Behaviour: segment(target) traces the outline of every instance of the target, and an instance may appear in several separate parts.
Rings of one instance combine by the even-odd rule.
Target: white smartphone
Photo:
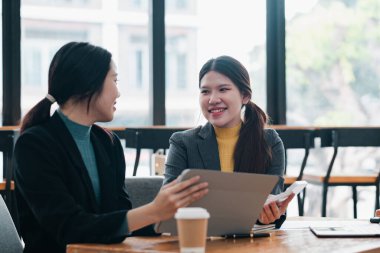
[[[280,202],[285,200],[291,193],[294,193],[296,195],[300,193],[306,186],[308,183],[305,181],[296,181],[286,189],[287,190],[277,195],[269,195],[265,203],[265,205],[276,201]]]

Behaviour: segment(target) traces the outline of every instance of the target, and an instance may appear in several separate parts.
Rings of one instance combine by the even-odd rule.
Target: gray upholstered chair
[[[152,201],[155,197],[159,191],[162,185],[163,181],[163,176],[138,177],[134,176],[132,177],[126,177],[125,182],[126,188],[131,200],[133,208],[139,207]]]
[[[12,219],[5,203],[1,195],[0,196],[0,249],[1,252],[14,253],[22,253],[23,251],[23,247],[15,227]]]

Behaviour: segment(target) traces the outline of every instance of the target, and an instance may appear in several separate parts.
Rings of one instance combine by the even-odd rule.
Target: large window
[[[148,21],[147,14],[145,11],[142,15],[141,24],[133,26],[129,25],[121,25],[119,28],[119,35],[120,55],[118,71],[119,73],[119,89],[121,96],[118,100],[118,110],[123,112],[115,116],[113,123],[115,125],[125,125],[134,126],[151,125],[149,114],[149,59],[148,36]]]
[[[117,110],[113,121],[104,125],[111,126],[150,125],[149,118],[149,61],[148,38],[148,16],[147,1],[115,0],[23,0],[21,7],[21,33],[22,91],[22,116],[47,93],[48,69],[51,60],[56,51],[64,44],[70,41],[86,41],[104,47],[110,51],[118,68],[119,78],[118,87],[121,95],[117,102]],[[134,160],[134,150],[127,150],[125,154],[127,163],[127,175],[132,174],[132,168]],[[149,174],[149,154],[144,152],[140,163],[142,167],[139,173]]]
[[[65,43],[71,41],[86,41],[107,48],[113,55],[113,59],[118,67],[119,79],[119,88],[121,95],[118,101],[114,120],[106,125],[145,125],[150,124],[148,114],[149,61],[148,44],[148,14],[146,6],[147,1],[91,0],[23,0],[21,9],[22,19],[22,86],[22,112],[23,116],[37,101],[41,100],[47,91],[47,76],[49,64],[55,52]]]
[[[286,46],[287,124],[292,125],[341,126],[361,126],[379,125],[380,121],[378,114],[380,106],[380,2],[376,0],[286,0]],[[378,173],[379,161],[374,157],[379,157],[373,149],[368,148],[364,152],[357,149],[342,148],[339,152],[339,156],[334,165],[333,173],[366,174]],[[328,216],[352,217],[351,189],[329,189],[328,204]],[[364,218],[372,215],[374,195],[375,189],[366,188],[359,191],[358,214]],[[312,151],[307,170],[325,171],[332,154],[330,150],[316,150]],[[306,207],[306,215],[320,215],[321,188],[309,186],[307,195],[310,199]],[[364,168],[359,172],[357,168]]]
[[[250,73],[253,92],[253,100],[265,110],[266,94],[266,75],[265,47],[266,39],[266,8],[265,1],[227,0],[166,0],[166,7],[166,103],[167,125],[193,126],[204,123],[198,103],[198,73],[203,64],[209,59],[223,55],[229,55],[241,61]]]
[[[286,0],[286,44],[287,108],[287,121],[289,125],[343,125],[347,126],[360,125],[379,125],[380,121],[378,114],[380,107],[380,2],[376,0],[334,0],[330,1],[316,0]]]
[[[88,41],[93,43],[99,45],[101,41],[101,26],[72,21],[64,22],[52,20],[41,20],[29,18],[26,11],[22,19],[22,42],[21,47],[22,77],[21,75],[22,85],[21,90],[22,102],[21,106],[23,115],[35,104],[44,97],[47,91],[48,83],[48,70],[50,62],[57,50],[64,44],[70,41]]]

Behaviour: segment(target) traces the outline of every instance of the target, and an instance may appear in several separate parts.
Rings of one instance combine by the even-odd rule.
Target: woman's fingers
[[[164,189],[169,188],[175,185],[176,183],[177,185],[177,179],[176,179],[171,182],[161,187],[161,189]]]
[[[176,208],[186,206],[199,199],[205,195],[208,191],[207,187],[209,183],[203,182],[205,183],[200,183],[192,186],[180,192],[173,195],[172,197],[172,201],[175,205]]]
[[[269,223],[275,220],[274,214],[272,212],[271,204],[272,206],[273,204],[276,205],[276,204],[277,203],[273,202],[269,204],[264,206],[264,209],[263,207],[265,215]]]
[[[154,202],[160,211],[169,213],[174,212],[177,208],[185,206],[199,199],[209,192],[207,188],[208,184],[207,182],[197,183],[201,177],[197,176],[185,181],[180,183],[172,182],[162,187],[161,191],[159,193]]]
[[[262,224],[269,224],[270,223],[267,218],[265,214],[264,210],[263,210],[260,215],[259,220]]]
[[[191,195],[187,195],[184,197],[180,199],[176,202],[176,208],[185,207],[199,199],[206,195],[208,193],[208,189],[206,188],[193,193]]]
[[[291,193],[286,200],[282,201],[279,206],[281,214],[285,213],[286,210],[288,205],[294,197],[296,195],[293,193]]]
[[[181,191],[185,189],[194,184],[200,180],[200,176],[196,176],[182,182],[180,182],[176,184],[172,185],[173,186],[169,188],[171,189],[167,189],[171,192],[169,193],[176,193]]]
[[[206,188],[207,188],[208,184],[207,182],[202,182],[204,183],[199,183],[191,186],[177,193],[176,195],[178,198],[179,199],[189,196],[194,193],[202,190]]]
[[[274,219],[274,220],[271,221],[273,222],[279,218],[280,218],[280,217],[282,213],[276,202],[274,202],[269,205],[272,213],[272,215]]]
[[[294,193],[292,193],[287,199],[282,202],[278,203],[279,202],[272,202],[267,205],[264,205],[263,210],[260,215],[259,219],[261,223],[266,224],[272,223],[278,219],[279,219],[281,215],[285,212],[287,207],[290,202],[294,197]]]
[[[178,204],[175,202],[181,201],[181,205],[183,205],[181,200],[185,198],[188,200],[194,198],[198,199],[199,197],[197,196],[203,196],[202,191],[207,188],[208,184],[207,182],[197,183],[200,179],[199,175],[194,177],[189,179],[183,182],[171,185],[171,187],[166,188],[167,194],[169,198],[172,203],[175,203],[176,207]],[[195,194],[193,193],[198,193],[196,192],[200,192],[200,194]]]

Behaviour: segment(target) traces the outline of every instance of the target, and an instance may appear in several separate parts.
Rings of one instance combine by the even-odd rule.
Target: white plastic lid
[[[210,216],[208,212],[205,208],[195,207],[189,207],[185,208],[179,208],[176,213],[175,216],[176,219],[203,219],[207,218],[207,220]]]

